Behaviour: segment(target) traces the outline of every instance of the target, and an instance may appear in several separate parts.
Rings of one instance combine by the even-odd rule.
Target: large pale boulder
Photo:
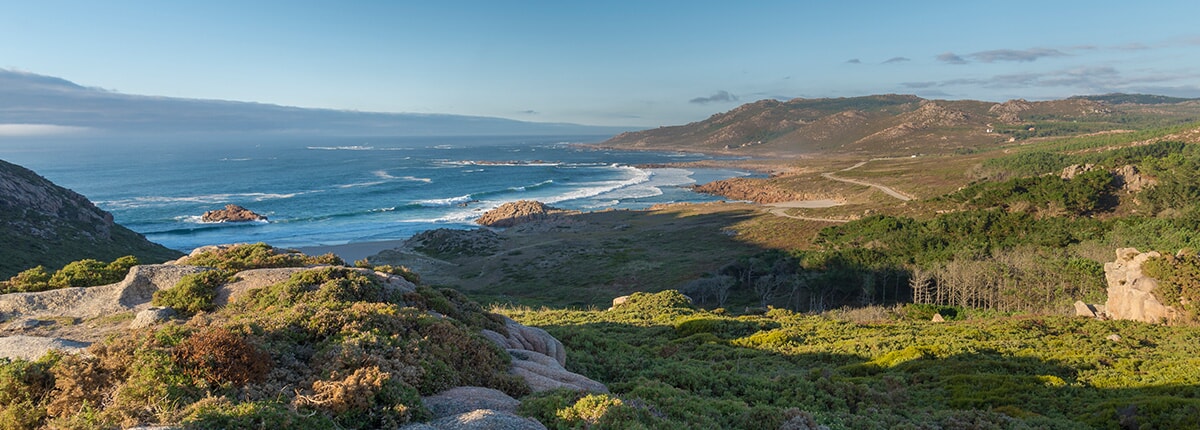
[[[553,358],[534,351],[516,349],[507,350],[512,358],[511,373],[523,378],[534,392],[540,392],[563,388],[578,391],[587,391],[603,393],[609,392],[605,385],[579,374],[568,371]]]
[[[482,334],[503,348],[525,350],[537,352],[555,358],[560,366],[566,366],[566,355],[562,343],[544,330],[536,327],[528,327],[505,317],[506,329],[509,333],[507,337],[490,330],[484,330]]]
[[[1116,260],[1104,265],[1108,297],[1104,310],[1110,318],[1116,319],[1133,320],[1155,323],[1174,320],[1177,316],[1177,312],[1174,308],[1164,305],[1151,293],[1157,286],[1156,280],[1143,274],[1142,266],[1148,260],[1162,255],[1156,252],[1139,253],[1135,248],[1121,248],[1116,251]]]
[[[496,389],[481,387],[464,386],[453,388],[422,398],[422,402],[430,411],[435,419],[462,414],[476,410],[483,409],[514,413],[519,405],[519,401]]]
[[[68,353],[81,353],[91,343],[55,338],[18,335],[16,336],[0,337],[0,358],[35,360],[41,357],[51,350],[57,350]]]
[[[512,413],[487,409],[480,409],[453,416],[446,417],[434,420],[426,424],[414,427],[414,429],[462,430],[546,430],[545,426],[531,418],[521,417]]]
[[[192,266],[162,265],[135,265],[122,281],[114,284],[82,288],[68,288],[32,293],[13,293],[0,295],[0,319],[7,320],[22,316],[27,317],[49,316],[87,319],[122,312],[147,308],[155,291],[173,287],[184,275],[202,272],[211,269]]]

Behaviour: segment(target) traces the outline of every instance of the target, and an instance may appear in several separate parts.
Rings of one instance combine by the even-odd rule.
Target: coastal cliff
[[[179,257],[180,253],[148,241],[142,236],[114,222],[112,215],[98,208],[84,196],[55,184],[26,168],[0,160],[0,245],[0,277],[7,278],[22,270],[35,266],[60,267],[72,261],[87,258],[110,260],[126,255],[134,255],[142,262],[157,262]]]

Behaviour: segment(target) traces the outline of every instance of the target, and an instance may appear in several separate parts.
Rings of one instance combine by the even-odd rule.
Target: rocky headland
[[[548,206],[541,202],[529,200],[520,200],[512,202],[505,203],[494,209],[488,211],[481,215],[475,222],[483,226],[503,228],[512,227],[533,222],[542,222],[564,220],[561,216],[574,212]]]
[[[62,266],[72,261],[88,258],[110,260],[126,255],[134,255],[142,262],[157,262],[177,258],[181,253],[148,241],[141,235],[115,223],[111,214],[100,209],[82,195],[57,185],[26,168],[0,160],[0,245],[0,279],[6,279],[23,270],[40,265],[53,268]]]

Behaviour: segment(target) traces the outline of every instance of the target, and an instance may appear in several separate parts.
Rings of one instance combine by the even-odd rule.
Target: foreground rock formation
[[[186,265],[188,257],[170,264],[135,266],[121,282],[103,286],[0,295],[0,358],[38,359],[52,349],[70,353],[86,353],[88,346],[103,339],[105,333],[125,333],[138,328],[152,328],[184,316],[169,308],[152,307],[150,302],[156,291],[173,288],[186,275],[209,271],[213,268]],[[507,318],[499,319],[492,315],[492,319],[504,325],[493,330],[482,329],[481,335],[507,351],[512,359],[508,373],[521,379],[535,392],[564,388],[578,391],[609,392],[603,384],[565,369],[566,353],[562,343],[540,328],[525,326]],[[500,391],[490,388],[466,386],[452,388],[421,399],[433,414],[432,421],[402,427],[412,429],[545,429],[543,425],[534,420],[515,415],[519,401]],[[218,287],[214,302],[219,306],[236,302],[251,291],[286,281],[296,273],[315,268],[332,269],[328,266],[253,269],[240,271],[227,283]],[[419,305],[423,293],[404,277],[363,268],[349,269],[376,277],[383,288],[404,295],[408,310]],[[430,309],[427,313],[438,320],[452,318]],[[205,248],[197,252],[211,251],[218,248]]]
[[[268,221],[267,217],[256,213],[238,205],[228,204],[224,209],[209,211],[205,212],[200,219],[204,222],[238,222],[261,221]]]

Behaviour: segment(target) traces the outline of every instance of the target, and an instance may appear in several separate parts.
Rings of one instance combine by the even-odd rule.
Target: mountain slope
[[[861,97],[824,99],[760,100],[689,124],[621,134],[603,144],[610,147],[656,150],[684,150],[762,156],[786,156],[822,153],[851,153],[878,156],[905,156],[917,153],[945,153],[1034,137],[1059,136],[1178,123],[1200,118],[1200,105],[1193,101],[1141,95],[1101,96],[1037,102],[1014,100],[1003,103],[966,100],[928,100],[910,95],[876,95]]]
[[[25,269],[40,265],[53,269],[75,260],[87,258],[110,260],[126,255],[134,255],[145,263],[166,261],[182,254],[146,240],[143,236],[113,222],[111,214],[101,210],[80,194],[59,186],[23,167],[0,160],[0,278],[7,278]]]
[[[300,108],[258,103],[130,95],[82,86],[60,78],[0,69],[0,124],[33,124],[71,127],[76,132],[85,131],[127,134],[191,133],[278,133],[352,136],[501,135],[561,135],[572,134],[609,135],[625,130],[621,128],[585,126],[574,124],[525,122],[500,118],[438,114],[400,114]]]

